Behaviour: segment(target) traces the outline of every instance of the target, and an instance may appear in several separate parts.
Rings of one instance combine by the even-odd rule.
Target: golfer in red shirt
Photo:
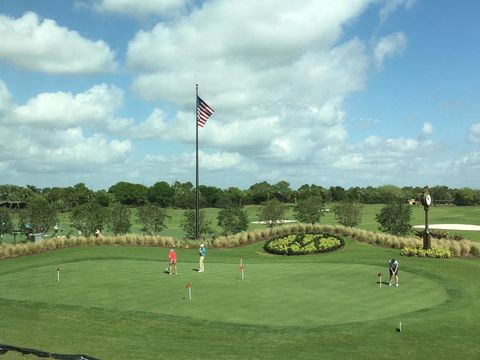
[[[175,250],[171,247],[169,253],[169,259],[170,263],[169,270],[169,274],[172,274],[172,267],[174,270],[175,275],[177,275],[176,257],[176,255]]]

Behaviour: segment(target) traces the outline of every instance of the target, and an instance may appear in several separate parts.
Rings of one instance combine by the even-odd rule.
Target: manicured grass
[[[454,223],[480,225],[480,206],[472,207],[460,207],[450,206],[448,207],[431,207],[429,213],[429,221],[431,224],[450,223]],[[184,210],[180,209],[167,209],[167,213],[171,218],[166,221],[167,228],[162,231],[160,235],[182,238],[184,235],[183,231],[180,227],[183,217]],[[364,206],[362,219],[361,223],[358,227],[362,229],[373,231],[379,231],[375,217],[384,205],[378,204]],[[258,206],[246,206],[245,208],[250,222],[249,226],[249,230],[264,228],[264,224],[253,224],[252,222],[258,220]],[[59,221],[63,236],[69,233],[76,234],[76,231],[70,227],[69,213],[61,213],[59,216]],[[204,210],[215,232],[219,234],[223,231],[217,224],[216,218],[220,209],[212,208],[208,208]],[[422,206],[412,206],[412,225],[420,225],[424,224],[424,211]],[[451,234],[461,234],[467,239],[480,241],[480,231],[450,231]],[[132,209],[132,233],[142,233],[142,227],[136,216],[136,209]],[[323,224],[329,224],[334,225],[339,223],[335,218],[333,211],[329,211],[319,220]],[[288,203],[285,219],[294,219],[293,212],[293,205]],[[4,241],[8,243],[13,241],[13,237],[8,234],[4,234]],[[332,209],[333,204],[327,204],[325,208]],[[19,235],[16,240],[22,240],[25,236]],[[48,235],[54,235],[51,231]],[[108,231],[103,232],[108,234]]]
[[[0,343],[41,349],[62,353],[84,353],[104,359],[160,359],[172,357],[180,359],[338,359],[342,358],[367,359],[394,357],[398,359],[475,359],[480,351],[478,324],[480,320],[480,288],[477,279],[480,268],[480,260],[471,258],[443,260],[399,257],[398,251],[348,240],[345,248],[334,253],[288,257],[265,254],[261,242],[238,249],[208,249],[205,273],[196,273],[197,249],[178,249],[179,276],[164,274],[168,249],[135,247],[97,247],[66,249],[38,255],[0,261]],[[392,257],[400,258],[400,288],[391,288],[377,283],[377,273],[382,272],[385,281],[387,260]],[[240,255],[245,260],[245,281],[240,280],[239,263]],[[187,301],[186,281],[192,284],[193,301]],[[61,270],[60,284],[56,284],[56,270],[59,265]],[[402,334],[394,331],[402,321]]]

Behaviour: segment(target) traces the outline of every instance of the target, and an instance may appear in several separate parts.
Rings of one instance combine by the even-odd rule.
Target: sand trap
[[[297,220],[279,220],[279,223],[288,223],[297,222]],[[251,223],[258,224],[266,224],[269,222],[261,221],[254,221]]]
[[[480,231],[480,226],[478,225],[457,224],[429,224],[429,229],[453,230],[457,230],[476,231]],[[415,225],[414,228],[419,228],[424,229],[426,225]]]

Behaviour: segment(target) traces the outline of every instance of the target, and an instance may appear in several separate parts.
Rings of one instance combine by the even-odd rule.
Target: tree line
[[[164,208],[195,209],[195,186],[190,182],[181,182],[177,181],[172,184],[162,181],[156,183],[151,186],[121,181],[106,190],[91,190],[83,182],[70,187],[49,187],[41,189],[29,184],[25,187],[13,185],[0,185],[0,201],[14,201],[28,203],[33,199],[39,197],[43,198],[58,211],[71,211],[78,206],[94,202],[105,208],[117,203],[127,206],[136,207],[151,204]],[[236,187],[230,187],[223,189],[213,186],[199,185],[200,208],[210,207],[223,208],[235,206],[256,205],[275,199],[283,203],[292,203],[312,197],[320,198],[323,203],[356,202],[364,204],[380,204],[394,202],[405,202],[410,199],[418,200],[424,187],[385,185],[377,187],[353,187],[346,189],[340,186],[332,186],[328,188],[313,184],[305,184],[293,190],[288,182],[284,181],[272,184],[265,181],[251,185],[248,189],[242,190]],[[452,204],[460,206],[472,206],[480,203],[480,190],[467,187],[461,188],[450,188],[446,186],[438,185],[429,187],[435,204]]]

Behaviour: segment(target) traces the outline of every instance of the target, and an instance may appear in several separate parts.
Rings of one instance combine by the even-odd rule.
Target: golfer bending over
[[[390,279],[389,286],[392,286],[392,279],[395,280],[395,286],[399,287],[398,280],[398,262],[396,259],[392,258],[393,259],[389,260],[389,269]]]
[[[203,243],[200,245],[199,252],[200,257],[199,262],[199,268],[198,272],[204,272],[204,260],[206,253],[206,249],[204,244]]]

